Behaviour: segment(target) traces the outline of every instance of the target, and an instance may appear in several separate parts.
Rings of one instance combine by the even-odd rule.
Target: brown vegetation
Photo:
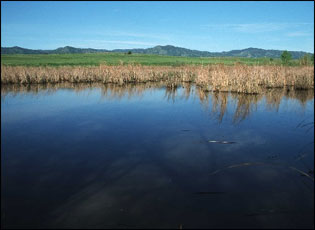
[[[281,66],[250,66],[238,64],[231,66],[221,65],[195,66],[182,66],[178,67],[162,66],[153,66],[127,65],[113,66],[101,65],[97,67],[66,66],[62,67],[38,67],[4,66],[1,67],[1,84],[32,84],[69,82],[72,83],[89,83],[93,82],[106,83],[113,83],[121,85],[128,83],[162,82],[168,87],[173,88],[183,82],[193,82],[206,91],[226,91],[244,93],[259,93],[265,88],[292,87],[296,89],[307,89],[314,88],[314,66],[301,66],[297,67]]]

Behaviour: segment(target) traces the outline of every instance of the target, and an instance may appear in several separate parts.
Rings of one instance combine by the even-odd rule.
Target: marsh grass
[[[129,83],[162,82],[169,88],[174,88],[181,83],[186,82],[191,83],[195,83],[205,91],[221,91],[256,94],[261,92],[265,88],[285,88],[290,87],[296,89],[307,89],[314,88],[314,66],[300,66],[296,67],[284,66],[250,66],[241,64],[237,64],[233,66],[228,66],[221,64],[216,65],[198,66],[191,65],[171,67],[172,66],[157,66],[123,65],[115,66],[104,65],[96,66],[72,66],[48,67],[1,66],[1,84],[44,84],[48,83],[53,84],[62,82],[79,83],[90,83],[94,82],[107,83],[112,83],[122,85]]]
[[[283,66],[249,66],[238,64],[234,66],[216,65],[199,67],[197,72],[196,84],[209,91],[226,91],[242,93],[260,93],[265,88],[275,88],[292,87],[295,89],[305,89],[314,88],[314,67],[312,66],[295,67]]]

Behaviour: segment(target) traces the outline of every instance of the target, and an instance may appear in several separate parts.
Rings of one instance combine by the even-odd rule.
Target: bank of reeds
[[[226,91],[244,93],[260,93],[262,88],[278,88],[289,87],[297,89],[310,89],[314,88],[314,66],[300,66],[296,67],[282,66],[250,66],[239,64],[232,66],[221,65],[195,66],[181,66],[177,67],[163,66],[119,65],[121,66],[113,66],[101,65],[96,67],[74,66],[52,67],[35,67],[13,66],[1,66],[1,84],[37,84],[69,82],[72,83],[90,83],[95,82],[104,83],[113,83],[121,85],[128,83],[164,82],[166,86],[173,88],[177,85],[183,82],[192,82],[196,84],[206,91]]]

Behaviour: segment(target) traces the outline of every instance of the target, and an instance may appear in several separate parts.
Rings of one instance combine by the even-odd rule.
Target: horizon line
[[[158,45],[146,48],[121,48],[111,49],[101,48],[94,48],[88,47],[90,48],[82,47],[76,47],[68,45],[58,47],[54,49],[38,49],[28,48],[19,46],[15,45],[17,46],[13,46],[7,47],[1,46],[1,48],[13,48],[15,47],[25,49],[34,50],[49,51],[56,50],[56,49],[69,47],[79,49],[85,49],[104,50],[108,51],[121,50],[125,50],[140,49],[144,50],[145,49],[154,48],[159,46],[163,47],[167,46],[171,46],[173,47],[186,49],[194,51],[204,52],[215,53],[220,53],[233,51],[251,49],[256,49],[280,51],[300,52],[310,53],[314,54],[314,50],[313,52],[298,50],[280,49],[270,49],[266,48],[250,47],[239,49],[234,49],[227,51],[207,51],[203,50],[191,49],[183,47],[172,45]]]

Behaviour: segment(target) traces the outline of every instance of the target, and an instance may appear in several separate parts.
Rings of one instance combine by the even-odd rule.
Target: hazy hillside
[[[94,53],[105,52],[109,52],[108,50],[102,49],[96,49],[86,48],[88,49],[82,48],[77,48],[69,46],[63,47],[58,48],[54,50],[39,50],[27,49],[16,46],[12,47],[1,47],[1,54],[56,54],[75,53]]]
[[[12,47],[5,48],[7,47],[1,47],[1,54],[47,54],[51,52],[52,51],[46,50],[37,50],[27,49],[16,46]]]
[[[101,49],[81,48],[77,48],[68,46],[60,48],[53,50],[37,50],[27,49],[15,46],[16,47],[1,47],[1,54],[54,54],[77,53],[90,53],[113,52],[123,52],[125,53],[130,51],[133,53],[148,54],[152,54],[172,56],[200,57],[253,57],[257,58],[262,57],[278,58],[281,56],[282,50],[268,50],[256,48],[249,48],[241,50],[234,50],[226,52],[213,52],[193,50],[188,49],[169,45],[164,46],[156,46],[152,48],[142,49],[119,49],[111,50]],[[312,54],[300,51],[288,51],[292,54],[292,58],[296,59],[301,57],[306,54]]]

